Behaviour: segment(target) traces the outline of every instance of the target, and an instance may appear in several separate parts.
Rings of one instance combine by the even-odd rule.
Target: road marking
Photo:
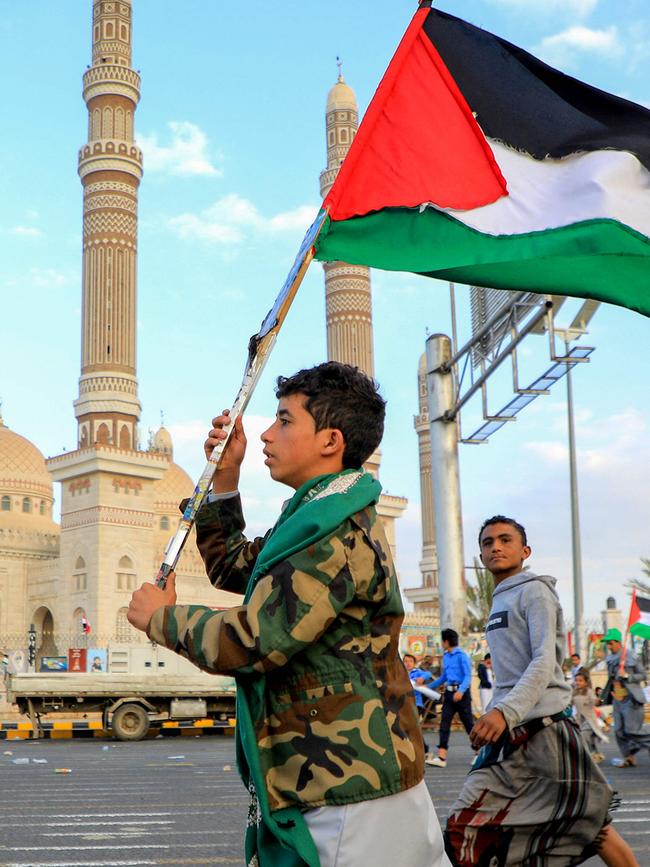
[[[632,818],[620,819],[614,818],[613,822],[617,824],[640,823],[642,822],[645,823],[649,822],[647,818]],[[650,834],[650,831],[646,832]]]
[[[71,819],[76,818],[84,819],[103,818],[119,818],[120,816],[137,817],[144,817],[169,816],[175,815],[171,811],[167,812],[160,812],[134,813],[130,811],[122,813],[92,813],[77,814],[73,813],[59,814],[49,814],[49,817],[54,819],[59,818],[67,818]],[[211,812],[206,810],[206,813]]]
[[[111,826],[118,825],[123,826],[134,825],[140,827],[154,825],[170,825],[174,824],[174,820],[157,820],[131,821],[120,819],[113,821],[106,821],[98,822],[92,821],[83,823],[79,822],[45,822],[41,824],[47,827],[71,827],[84,828],[89,825],[96,826]],[[89,819],[92,817],[86,817]]]
[[[94,846],[75,846],[76,850],[82,850],[97,851],[105,849],[111,849],[115,848],[120,849],[170,849],[171,845],[161,844],[143,844],[135,846],[131,844],[129,845],[121,845]],[[22,851],[47,852],[52,851],[52,847],[48,846],[26,846],[6,847],[2,846],[0,851]]]
[[[146,829],[139,833],[135,828],[124,832],[116,831],[110,831],[94,833],[89,831],[80,834],[76,831],[56,832],[48,831],[39,833],[39,837],[49,836],[52,837],[74,837],[80,839],[85,839],[112,836],[141,836],[147,833]],[[156,829],[156,838],[165,835],[183,836],[194,835],[199,835],[203,837],[214,835],[224,835],[224,834],[241,836],[242,828],[230,830],[212,830],[208,832],[204,830],[199,830],[181,831],[177,829]]]
[[[26,862],[8,862],[6,867],[143,867],[143,865],[157,865],[163,862],[146,860],[128,861],[118,861],[112,860],[109,862],[105,861],[63,862],[36,862],[32,861]],[[181,862],[167,862],[171,864]]]
[[[170,867],[185,865],[200,865],[204,867],[206,863],[205,859],[182,859],[178,859],[118,861],[114,860],[108,861],[42,862],[31,861],[27,862],[8,862],[2,867],[148,867],[162,867],[162,865],[170,865]],[[233,858],[225,856],[213,856],[210,861],[211,865],[222,864],[241,864],[241,858]]]

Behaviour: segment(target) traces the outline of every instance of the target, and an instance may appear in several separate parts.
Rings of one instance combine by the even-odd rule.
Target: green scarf
[[[251,797],[245,840],[246,867],[320,867],[319,856],[301,811],[297,806],[270,812],[266,787],[261,767],[253,721],[261,711],[266,683],[265,674],[238,679],[237,692],[237,717],[236,740],[238,769]],[[298,489],[284,509],[258,557],[243,602],[248,602],[258,579],[277,563],[332,534],[343,521],[378,500],[382,487],[370,474],[353,470],[346,470],[341,473],[316,477]]]

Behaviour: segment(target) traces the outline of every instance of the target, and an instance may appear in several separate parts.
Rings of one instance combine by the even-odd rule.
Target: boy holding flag
[[[261,435],[270,476],[295,490],[272,530],[263,537],[248,542],[237,487],[247,443],[240,419],[214,475],[212,499],[198,512],[197,541],[211,581],[218,587],[246,594],[242,605],[226,611],[177,604],[173,579],[164,591],[148,583],[134,593],[129,612],[130,623],[211,673],[233,674],[238,684],[237,748],[239,769],[251,798],[245,845],[247,867],[334,867],[338,864],[402,865],[406,867],[449,867],[438,822],[424,780],[423,744],[409,678],[397,651],[403,610],[391,553],[375,508],[382,487],[362,466],[382,440],[385,405],[373,381],[351,366],[330,362],[277,381],[278,410],[274,423]],[[204,449],[209,457],[230,422],[226,411],[215,419]]]

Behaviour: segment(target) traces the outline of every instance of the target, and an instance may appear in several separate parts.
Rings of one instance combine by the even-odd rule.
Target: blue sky
[[[142,442],[159,423],[161,409],[175,440],[177,461],[195,477],[203,466],[201,445],[211,416],[232,401],[241,378],[248,336],[256,331],[285,277],[303,233],[318,208],[318,173],[325,165],[324,107],[328,88],[335,82],[337,54],[363,112],[416,6],[412,0],[341,0],[235,4],[216,0],[134,0],[134,66],[142,73],[142,98],[136,117],[137,138],[146,156],[140,196],[138,345]],[[77,395],[80,348],[81,187],[76,172],[77,149],[86,141],[86,110],[81,95],[81,77],[90,59],[91,0],[0,2],[0,32],[5,78],[0,184],[0,393],[6,423],[49,455],[75,447],[76,431],[72,402]],[[586,612],[597,616],[610,592],[625,606],[622,581],[639,573],[639,556],[650,556],[649,320],[627,310],[601,307],[586,342],[597,347],[591,363],[576,370],[575,388]],[[460,446],[466,562],[471,563],[476,529],[485,515],[511,513],[528,526],[533,546],[532,568],[556,575],[567,614],[571,615],[571,551],[564,387],[562,383],[484,446]],[[535,52],[562,69],[604,89],[650,105],[650,8],[641,0],[613,4],[598,0],[458,0],[436,4]],[[419,476],[413,416],[417,411],[417,363],[427,331],[449,331],[448,286],[419,277],[374,272],[373,279],[376,374],[389,404],[381,479],[387,491],[408,497],[411,506],[398,527],[399,566],[405,586],[420,583]],[[268,483],[255,438],[274,411],[273,378],[326,358],[322,269],[314,264],[306,278],[248,414],[251,443],[244,484],[251,530],[264,529],[287,492]],[[522,351],[523,378],[532,379],[549,366],[546,340],[532,337]],[[497,409],[510,398],[505,375],[494,381],[489,402]],[[460,286],[458,296],[465,337],[467,292]],[[471,404],[462,423],[469,433],[478,408]],[[567,325],[575,308],[568,304],[558,321]]]

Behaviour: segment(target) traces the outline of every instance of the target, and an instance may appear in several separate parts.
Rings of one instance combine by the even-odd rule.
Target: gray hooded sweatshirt
[[[564,710],[571,702],[571,686],[566,682],[561,666],[564,655],[564,631],[562,610],[555,590],[556,578],[527,572],[521,572],[504,580],[495,588],[492,606],[486,629],[486,638],[490,649],[495,677],[494,694],[488,709],[500,709],[510,729],[534,718],[552,715]]]

